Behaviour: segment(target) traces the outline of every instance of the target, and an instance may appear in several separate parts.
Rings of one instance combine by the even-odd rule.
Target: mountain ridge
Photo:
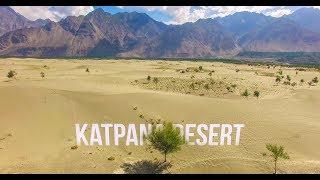
[[[129,12],[111,14],[101,9],[97,9],[84,16],[69,16],[57,22],[46,20],[41,20],[31,21],[23,18],[18,15],[24,23],[20,23],[0,37],[0,56],[32,56],[41,57],[64,56],[71,56],[80,57],[84,56],[93,57],[131,57],[154,58],[158,57],[175,58],[194,58],[224,56],[234,56],[243,51],[281,52],[292,51],[320,51],[320,33],[312,31],[300,24],[294,19],[287,16],[280,18],[275,18],[258,13],[244,12],[239,12],[222,18],[206,19],[200,19],[195,22],[190,22],[179,25],[167,25],[153,19],[145,13]],[[15,10],[10,9],[9,13]]]

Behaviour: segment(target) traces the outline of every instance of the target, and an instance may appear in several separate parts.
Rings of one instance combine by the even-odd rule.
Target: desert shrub
[[[178,128],[174,127],[172,123],[164,123],[162,128],[156,128],[156,126],[153,126],[152,132],[147,136],[147,140],[151,143],[151,147],[152,147],[160,152],[164,155],[164,162],[166,162],[168,154],[176,152],[180,150],[182,145],[186,143],[183,136],[181,136],[180,131]]]
[[[311,81],[309,81],[308,84],[310,86],[315,86],[315,84]]]
[[[294,70],[301,71],[306,71],[306,69],[302,68],[297,68]]]
[[[291,87],[292,85],[293,87],[297,85],[296,84],[298,83],[295,82],[291,83]]]
[[[17,74],[14,70],[10,70],[7,75],[8,78],[12,78],[16,76]]]
[[[44,72],[40,72],[40,75],[43,79],[45,77],[45,73]]]
[[[301,78],[300,83],[304,83],[305,81],[306,80],[302,79]]]
[[[260,92],[258,91],[254,91],[254,96],[258,98],[260,96]]]
[[[318,83],[319,81],[318,82],[318,77],[314,77],[312,80],[313,83]]]
[[[211,76],[212,76],[212,72],[209,72],[208,75]]]
[[[236,68],[236,72],[239,72],[241,70],[237,69]]]
[[[235,89],[237,86],[236,84],[232,84],[231,87]]]
[[[157,84],[159,81],[160,80],[156,77],[154,77],[153,80],[153,82]]]
[[[86,68],[86,72],[90,73],[88,72],[90,72],[89,68]]]
[[[198,69],[200,70],[198,71],[200,71],[204,70],[203,69],[202,65],[201,67],[200,65]]]
[[[193,83],[191,83],[189,87],[193,90],[195,89],[195,84]]]
[[[283,84],[285,85],[289,85],[292,84],[288,81],[284,81]]]
[[[151,76],[148,75],[147,78],[148,82],[149,81],[151,80]]]
[[[242,94],[242,96],[248,97],[250,94],[247,88]]]
[[[70,148],[70,149],[74,150],[78,148],[78,147],[79,146],[75,145]]]
[[[291,77],[288,75],[287,74],[286,79],[289,81],[291,81]]]
[[[281,81],[281,77],[279,76],[277,76],[275,81],[278,83]]]
[[[271,144],[267,144],[266,146],[267,150],[271,152],[271,153],[270,157],[271,156],[274,163],[274,174],[278,173],[277,172],[277,163],[280,158],[285,159],[289,159],[289,155],[285,152],[283,146],[279,146]]]
[[[115,160],[115,157],[112,156],[107,158],[109,159],[107,160],[111,161]]]
[[[210,89],[209,84],[205,84],[204,87],[207,91],[208,90]]]
[[[282,69],[281,71],[280,69],[278,72],[279,75],[282,75],[283,73]]]

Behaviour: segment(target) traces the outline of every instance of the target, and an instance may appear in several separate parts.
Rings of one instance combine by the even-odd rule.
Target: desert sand
[[[261,154],[267,151],[265,147],[266,143],[272,143],[283,145],[290,156],[290,160],[279,160],[279,173],[320,173],[320,84],[311,86],[307,83],[320,74],[319,70],[313,69],[297,70],[293,67],[280,67],[254,66],[217,62],[169,61],[153,60],[77,60],[17,58],[0,59],[0,173],[124,173],[120,167],[123,163],[144,160],[163,159],[162,155],[156,151],[139,146],[100,146],[90,147],[80,146],[74,149],[75,141],[74,123],[101,123],[107,121],[111,123],[141,123],[154,120],[170,121],[176,123],[242,123],[247,126],[241,132],[240,146],[199,147],[195,146],[183,146],[181,151],[169,155],[168,160],[174,165],[169,169],[169,173],[273,173],[273,164],[270,157],[265,157]],[[18,74],[10,80],[7,76],[9,70],[15,70]],[[284,77],[279,84],[274,81],[281,70]],[[290,86],[283,84],[287,75],[291,76]],[[241,95],[247,88],[250,94],[246,99]],[[257,99],[253,95],[253,91],[259,91],[260,95]],[[44,78],[40,77],[40,72],[46,73]],[[111,156],[115,160],[107,160]],[[302,78],[305,83],[299,83]]]

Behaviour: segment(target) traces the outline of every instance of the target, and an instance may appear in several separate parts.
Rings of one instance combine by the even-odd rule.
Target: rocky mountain
[[[286,16],[285,17],[294,21],[305,28],[315,32],[319,32],[320,34],[320,9],[312,8],[302,8],[297,10],[291,14]]]
[[[270,16],[266,16],[260,13],[248,12],[239,12],[223,17],[215,18],[220,23],[232,33],[237,38],[239,38],[245,34],[254,30],[255,30],[259,29],[272,22],[276,19]]]
[[[0,39],[0,55],[15,56],[93,56],[152,57],[193,57],[210,56],[228,53],[236,50],[237,47],[233,39],[218,22],[211,20],[202,20],[195,23],[188,23],[181,26],[169,26],[154,20],[144,13],[120,13],[113,15],[103,11],[102,9],[97,9],[85,16],[73,17],[68,17],[58,22],[51,22],[41,27],[26,28],[13,31],[4,35]]]
[[[42,26],[51,20],[45,20],[39,19],[35,21],[33,21],[29,20],[20,14],[16,12],[11,8],[6,6],[0,6],[0,36],[7,32],[27,27],[38,27]]]
[[[225,55],[236,54],[239,50],[236,44],[232,35],[220,24],[216,20],[208,19],[197,20],[195,23],[188,23],[181,25],[175,25],[171,26],[164,31],[161,35],[153,40],[148,47],[145,52],[148,57],[187,57],[191,58],[202,57],[210,57],[218,55]]]
[[[155,58],[166,57],[181,58],[194,58],[220,56],[232,56],[244,51],[269,52],[294,52],[298,51],[311,52],[320,52],[320,34],[307,28],[296,19],[288,18],[288,16],[280,18],[275,18],[256,13],[244,12],[237,13],[223,18],[207,19],[201,19],[193,23],[187,23],[180,25],[168,25],[154,20],[146,14],[136,12],[111,14],[100,9],[96,9],[85,16],[69,16],[57,22],[46,20],[31,21],[16,13],[11,8],[1,7],[0,12],[0,27],[5,33],[0,38],[0,56],[38,56],[43,57],[66,56],[115,57],[142,57],[146,58],[150,57]],[[13,19],[7,20],[8,16]]]
[[[285,18],[281,18],[276,21],[258,30],[253,31],[243,36],[239,41],[239,45],[241,46],[243,51],[271,52],[295,52],[299,51],[306,52],[320,52],[320,34],[309,30],[304,28],[297,24],[293,21]]]

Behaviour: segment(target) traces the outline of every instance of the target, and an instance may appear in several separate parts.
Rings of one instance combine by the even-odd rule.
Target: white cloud
[[[49,19],[53,21],[58,21],[63,18],[67,16],[74,16],[85,15],[95,9],[91,6],[11,6],[14,10],[27,18],[31,20],[35,20],[40,18],[43,19]]]
[[[270,6],[198,6],[194,7],[190,6],[140,6],[140,8],[142,8],[148,11],[158,11],[163,12],[171,16],[172,16],[172,18],[169,22],[165,22],[165,23],[170,24],[182,24],[188,22],[194,22],[202,18],[214,18],[218,16],[221,17],[229,15],[234,13],[243,11],[256,12],[260,13],[261,12],[272,9],[272,7]],[[124,9],[127,7],[120,7]]]
[[[276,6],[134,6],[119,6],[117,7],[126,10],[136,10],[148,13],[160,12],[171,18],[165,18],[167,21],[163,23],[170,24],[182,24],[188,22],[194,22],[198,20],[198,19],[207,18],[223,17],[229,15],[239,12],[246,11],[251,12],[262,13],[269,16],[278,17],[292,13],[295,9],[300,7]],[[58,21],[62,18],[72,15],[75,16],[84,15],[95,9],[91,6],[69,6],[65,7],[61,6],[28,6],[30,7],[12,6],[13,9],[29,19],[34,20],[40,18],[44,19],[48,18],[54,21]]]
[[[138,6],[146,11],[159,11],[168,15],[173,18],[169,21],[164,23],[169,24],[182,24],[188,22],[194,22],[202,18],[209,18],[222,17],[233,14],[237,12],[241,12],[243,11],[261,13],[272,16],[276,17],[280,17],[280,16],[289,14],[293,12],[291,9],[286,6]],[[119,8],[125,9],[131,7],[122,6]]]

